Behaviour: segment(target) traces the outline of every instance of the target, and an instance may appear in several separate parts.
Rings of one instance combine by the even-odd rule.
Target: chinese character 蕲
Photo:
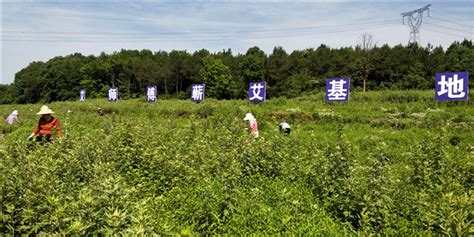
[[[192,86],[192,90],[191,99],[193,102],[200,102],[204,100],[204,84],[193,84]]]

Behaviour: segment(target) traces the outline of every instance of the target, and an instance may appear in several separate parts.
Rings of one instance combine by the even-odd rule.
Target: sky
[[[387,44],[391,46],[408,43],[410,30],[406,20],[404,25],[401,14],[432,4],[429,12],[424,13],[420,31],[420,45],[425,46],[429,44],[446,48],[455,41],[474,38],[474,0],[461,2],[443,1],[306,1],[166,1],[127,1],[111,0],[107,1],[75,0],[14,1],[2,0],[1,7],[1,75],[0,84],[8,84],[13,82],[15,73],[35,61],[46,61],[57,56],[64,56],[78,52],[84,55],[98,55],[102,52],[111,53],[125,49],[148,49],[154,51],[186,50],[191,53],[203,48],[213,52],[231,49],[234,54],[246,52],[249,47],[257,46],[270,55],[275,46],[281,46],[288,52],[310,48],[317,48],[321,43],[334,48],[355,46],[361,43],[361,34],[370,33],[377,45]]]

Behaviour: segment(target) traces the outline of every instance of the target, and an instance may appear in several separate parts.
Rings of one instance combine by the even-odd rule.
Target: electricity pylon
[[[401,13],[403,22],[403,25],[405,21],[405,17],[408,17],[408,25],[410,26],[411,32],[410,30],[410,35],[409,44],[412,43],[418,43],[419,41],[419,31],[423,18],[423,13],[424,11],[428,11],[428,17],[429,15],[429,8],[432,4],[429,4],[423,7],[409,12]]]

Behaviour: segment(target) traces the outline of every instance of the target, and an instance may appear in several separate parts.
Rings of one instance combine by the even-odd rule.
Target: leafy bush
[[[210,235],[313,235],[317,236],[362,235],[400,235],[404,236],[447,235],[466,236],[472,232],[473,174],[473,107],[468,104],[431,103],[431,92],[415,91],[404,98],[401,92],[357,94],[352,102],[331,104],[316,99],[321,95],[271,101],[261,105],[250,104],[243,100],[224,101],[208,100],[200,104],[177,100],[163,100],[147,105],[142,99],[107,103],[97,99],[84,102],[64,102],[51,104],[64,128],[63,144],[36,144],[25,141],[39,119],[34,113],[41,105],[17,105],[23,120],[14,126],[0,125],[0,232],[10,235],[31,234],[93,235],[98,234],[151,235],[155,234]],[[249,110],[257,117],[261,136],[256,140],[244,130],[249,124],[241,119]],[[290,136],[280,135],[277,128],[282,117],[293,125]],[[110,112],[98,117],[94,110],[99,104]],[[11,112],[12,106],[0,106],[0,113],[6,116]]]

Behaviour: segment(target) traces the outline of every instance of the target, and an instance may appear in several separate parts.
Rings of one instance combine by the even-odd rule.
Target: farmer
[[[29,141],[32,140],[35,135],[37,135],[36,140],[37,141],[42,141],[44,140],[48,142],[52,140],[53,138],[53,127],[56,127],[58,139],[62,137],[62,132],[59,121],[60,120],[50,115],[54,113],[48,106],[44,105],[43,105],[37,115],[41,115],[41,119],[40,117],[38,124],[34,131],[28,138]]]
[[[290,125],[284,120],[283,119],[279,125],[279,129],[280,133],[284,133],[285,135],[289,135],[291,130]]]
[[[18,115],[19,117],[18,112],[19,111],[15,110],[7,117],[7,120],[6,118],[7,123],[11,125],[12,124],[16,121],[18,122],[19,120]]]
[[[246,129],[250,130],[250,133],[256,138],[258,138],[259,135],[257,122],[255,118],[251,113],[247,113],[244,119],[245,120],[249,121],[249,128]]]
[[[103,116],[104,114],[104,112],[101,107],[98,107],[97,109],[97,113],[99,116]]]

